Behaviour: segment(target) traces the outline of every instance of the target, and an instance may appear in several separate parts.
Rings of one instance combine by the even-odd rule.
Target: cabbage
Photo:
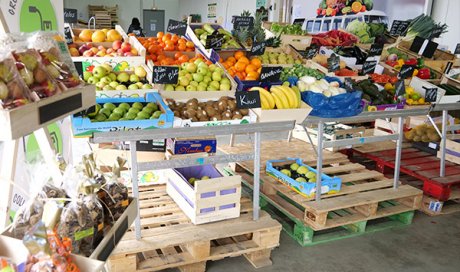
[[[370,32],[370,28],[367,23],[359,21],[360,20],[356,19],[351,22],[348,25],[346,29],[349,32],[357,36],[359,39],[361,43],[373,43],[375,39],[371,37]]]

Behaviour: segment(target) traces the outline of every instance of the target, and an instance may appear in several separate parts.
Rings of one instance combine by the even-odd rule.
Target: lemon
[[[384,88],[386,91],[394,89],[393,85],[390,83],[386,83],[384,86]]]
[[[425,104],[425,98],[421,97],[423,98],[419,98],[418,101],[419,104]]]

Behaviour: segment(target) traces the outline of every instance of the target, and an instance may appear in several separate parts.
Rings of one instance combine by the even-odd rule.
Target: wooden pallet
[[[232,257],[244,255],[255,268],[271,265],[270,255],[272,249],[279,245],[281,226],[277,221],[272,219],[267,213],[262,211],[259,221],[252,221],[252,204],[248,198],[241,198],[241,214],[239,218],[197,226],[193,225],[181,210],[167,194],[165,185],[142,186],[139,200],[142,231],[142,239],[136,241],[134,231],[126,233],[109,259],[108,264],[109,270],[113,272],[122,271],[156,271],[171,268],[178,268],[182,271],[202,272],[206,270],[206,262],[218,260],[228,257]]]
[[[433,197],[425,195],[423,197],[421,210],[425,213],[431,216],[434,216],[454,213],[460,211],[460,189],[456,189],[450,194],[450,198],[446,201],[441,201]]]

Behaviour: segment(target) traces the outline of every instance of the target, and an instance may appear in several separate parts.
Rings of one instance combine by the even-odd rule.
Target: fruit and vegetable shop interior
[[[103,0],[0,0],[0,272],[232,272],[236,271],[285,272],[311,271],[328,272],[460,272],[460,74],[460,1],[448,0]]]

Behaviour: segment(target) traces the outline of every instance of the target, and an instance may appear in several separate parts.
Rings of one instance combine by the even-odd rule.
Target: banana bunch
[[[248,91],[259,91],[260,96],[261,100],[262,109],[264,110],[277,109],[291,109],[300,108],[301,102],[301,97],[300,90],[296,86],[290,87],[284,85],[280,86],[272,86],[269,92],[263,88],[259,87],[253,87]]]

